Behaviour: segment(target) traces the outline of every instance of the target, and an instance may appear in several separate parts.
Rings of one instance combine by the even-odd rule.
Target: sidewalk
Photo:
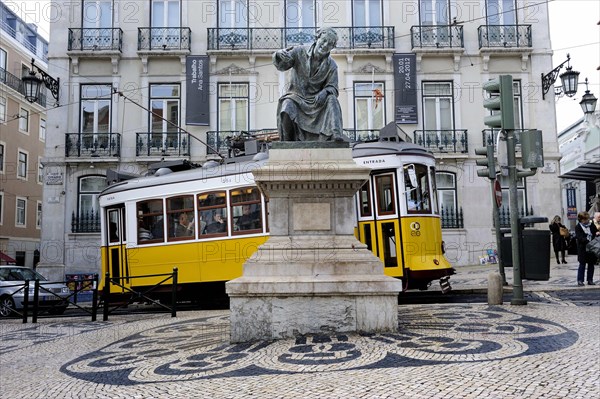
[[[577,286],[577,277],[578,264],[576,255],[570,255],[566,257],[567,264],[557,264],[554,257],[551,258],[550,265],[550,279],[546,281],[522,280],[524,291],[549,291],[583,289],[600,289],[600,266],[596,265],[594,280],[598,285],[581,287]],[[499,272],[499,268],[498,264],[488,264],[484,265],[479,265],[461,266],[455,267],[456,271],[455,275],[451,276],[450,283],[452,287],[452,291],[456,293],[465,292],[463,293],[487,291],[488,281],[488,277],[491,272]],[[513,267],[505,268],[505,274],[508,285],[504,287],[504,290],[512,291],[513,273]],[[441,291],[439,285],[434,282],[429,289],[432,291]]]

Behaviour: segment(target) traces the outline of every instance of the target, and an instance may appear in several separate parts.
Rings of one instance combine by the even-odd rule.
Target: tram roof
[[[146,176],[127,180],[109,186],[100,193],[101,196],[113,193],[136,189],[159,186],[167,184],[182,183],[200,180],[205,180],[246,173],[265,164],[267,159],[261,159],[252,161],[238,162],[234,162],[212,166],[212,165],[183,171],[172,172],[167,174]]]

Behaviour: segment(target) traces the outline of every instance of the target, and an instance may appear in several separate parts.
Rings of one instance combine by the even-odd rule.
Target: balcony
[[[479,48],[531,48],[532,44],[531,25],[483,25],[478,27]]]
[[[23,86],[21,79],[1,68],[0,69],[0,82],[22,95],[24,95]],[[45,108],[46,106],[46,96],[40,93],[39,97],[36,103]]]
[[[68,51],[115,51],[122,52],[123,31],[119,28],[80,28],[76,29],[70,28],[68,35]]]
[[[442,229],[457,228],[464,228],[464,219],[462,207],[459,207],[456,211],[453,206],[449,208],[447,207],[441,206],[440,214]]]
[[[468,153],[467,129],[451,129],[449,130],[414,130],[414,143],[424,147],[428,150],[435,153]]]
[[[155,52],[182,51],[189,52],[191,47],[191,29],[187,27],[143,27],[138,29],[138,51],[151,51]]]
[[[136,156],[145,157],[159,157],[170,156],[189,157],[190,153],[189,146],[189,133],[181,131],[177,132],[144,132],[136,133]]]
[[[357,129],[343,129],[344,136],[347,136],[352,143],[361,142],[378,141],[380,136],[380,129],[361,129],[363,130]]]
[[[65,158],[99,158],[102,160],[110,161],[120,156],[121,136],[119,133],[84,133],[66,133],[65,154]]]
[[[317,28],[313,27],[296,28],[284,27],[280,28],[208,28],[208,50],[275,50],[294,46],[311,44],[315,39]],[[338,35],[337,49],[394,49],[394,26],[379,26],[377,27],[332,27]]]
[[[411,44],[413,49],[418,48],[435,48],[439,49],[448,48],[458,48],[462,49],[464,47],[463,26],[459,25],[440,25],[436,26],[428,25],[424,25],[420,26],[411,26]]]

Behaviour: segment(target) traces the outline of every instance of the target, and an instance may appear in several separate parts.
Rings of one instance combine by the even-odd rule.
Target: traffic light
[[[494,154],[494,145],[489,145],[485,147],[475,148],[475,155],[485,155],[486,159],[476,159],[476,165],[481,166],[486,166],[486,169],[478,169],[476,174],[480,177],[486,177],[490,179],[496,179],[496,172]]]
[[[484,90],[490,94],[490,98],[485,98],[483,103],[484,107],[494,113],[484,118],[484,124],[492,128],[500,128],[503,130],[513,130],[515,127],[514,121],[513,98],[513,80],[511,75],[500,75],[498,78],[490,80],[482,85]]]

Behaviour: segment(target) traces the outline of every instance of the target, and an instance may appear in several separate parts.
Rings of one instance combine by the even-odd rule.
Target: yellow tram
[[[178,270],[178,300],[194,300],[212,298],[225,295],[224,282],[242,275],[243,264],[268,237],[268,202],[254,183],[252,170],[263,165],[267,161],[262,153],[256,160],[211,165],[207,163],[203,167],[177,172],[158,170],[155,175],[127,180],[110,186],[102,192],[99,198],[101,210],[101,253],[102,274],[121,282],[121,286],[111,284],[111,294],[126,293],[128,288],[135,290],[147,290],[164,278],[156,275],[170,274],[175,266]],[[353,154],[356,163],[372,168],[370,178],[356,195],[356,237],[384,262],[386,274],[403,280],[405,289],[426,289],[433,280],[440,280],[446,287],[449,276],[455,272],[444,256],[435,184],[435,164],[433,156],[422,147],[408,143],[382,141],[355,144]],[[161,296],[161,288],[152,290],[152,295]]]

